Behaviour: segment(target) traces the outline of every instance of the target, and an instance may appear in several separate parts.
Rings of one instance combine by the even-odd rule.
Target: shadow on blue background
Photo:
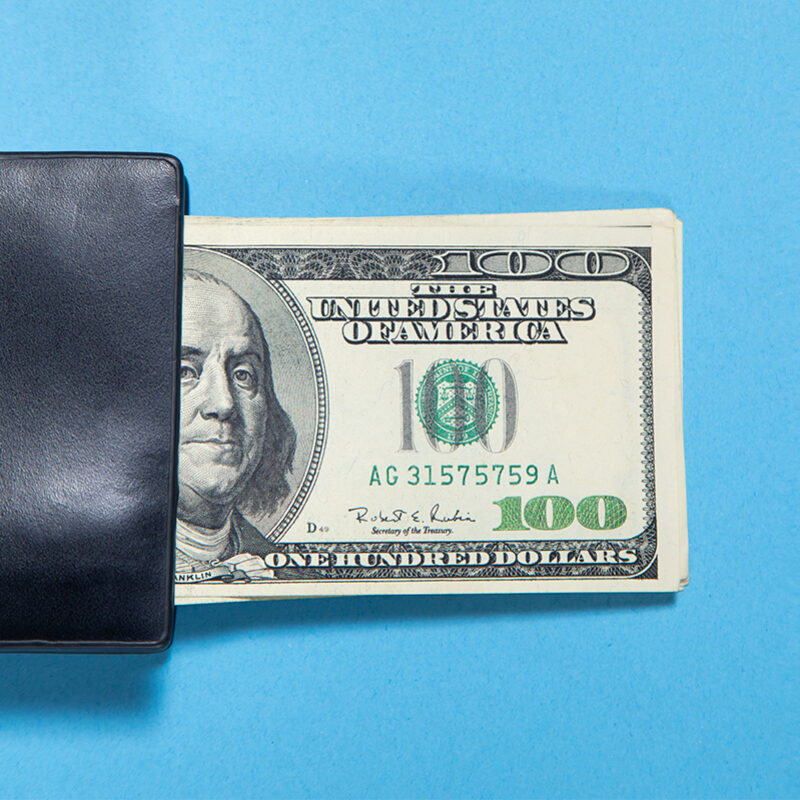
[[[8,655],[3,658],[3,681],[0,687],[0,714],[33,715],[37,717],[78,712],[82,715],[103,717],[122,718],[128,713],[157,709],[158,696],[155,688],[159,672],[170,655],[163,653],[155,655],[134,655],[130,656],[34,654]]]
[[[673,594],[632,594],[614,595],[493,595],[330,598],[252,602],[189,606],[178,608],[176,635],[181,641],[200,640],[212,648],[220,634],[243,632],[268,635],[272,630],[306,626],[321,627],[357,624],[366,627],[433,619],[469,620],[479,618],[489,621],[494,617],[529,617],[533,615],[586,614],[671,606],[677,601]],[[157,710],[159,702],[158,678],[171,654],[167,653],[127,656],[35,654],[4,655],[2,664],[4,677],[0,685],[0,713],[57,714],[78,710],[82,715],[113,716]]]
[[[452,620],[482,618],[485,622],[497,617],[594,613],[599,610],[609,611],[674,605],[676,598],[671,594],[656,595],[644,594],[620,595],[467,595],[337,598],[328,598],[223,604],[208,607],[192,606],[179,608],[178,614],[181,638],[213,638],[219,633],[238,629],[253,630],[311,625],[318,627],[356,624],[368,626],[384,625],[400,622],[431,619],[448,619]]]

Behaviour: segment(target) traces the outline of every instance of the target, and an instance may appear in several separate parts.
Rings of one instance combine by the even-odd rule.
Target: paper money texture
[[[681,330],[681,224],[670,211],[656,210],[368,219],[281,220],[187,217],[185,237],[176,593],[178,603],[293,596],[390,593],[678,591],[689,579],[682,431]]]

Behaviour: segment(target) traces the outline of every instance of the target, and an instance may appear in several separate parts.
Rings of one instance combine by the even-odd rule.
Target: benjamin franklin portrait
[[[260,321],[249,304],[225,282],[208,273],[187,268],[184,274],[183,324],[180,370],[181,414],[180,420],[179,483],[176,570],[180,574],[205,572],[239,555],[263,556],[276,550],[263,533],[245,517],[262,518],[274,512],[291,491],[288,479],[292,469],[297,439],[294,424],[276,396],[270,349]]]

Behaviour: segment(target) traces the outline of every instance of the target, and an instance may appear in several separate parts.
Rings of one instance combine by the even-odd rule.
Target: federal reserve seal
[[[483,368],[473,362],[465,360],[442,360],[433,364],[424,375],[417,389],[416,408],[420,421],[433,439],[458,446],[473,443],[488,433],[497,418],[499,400],[495,384]]]

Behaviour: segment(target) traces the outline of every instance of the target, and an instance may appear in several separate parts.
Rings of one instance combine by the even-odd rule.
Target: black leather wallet
[[[184,183],[181,162],[169,155],[125,153],[0,153],[0,559],[0,647],[16,650],[146,651],[167,648],[172,639],[174,534],[176,510],[177,390]]]

